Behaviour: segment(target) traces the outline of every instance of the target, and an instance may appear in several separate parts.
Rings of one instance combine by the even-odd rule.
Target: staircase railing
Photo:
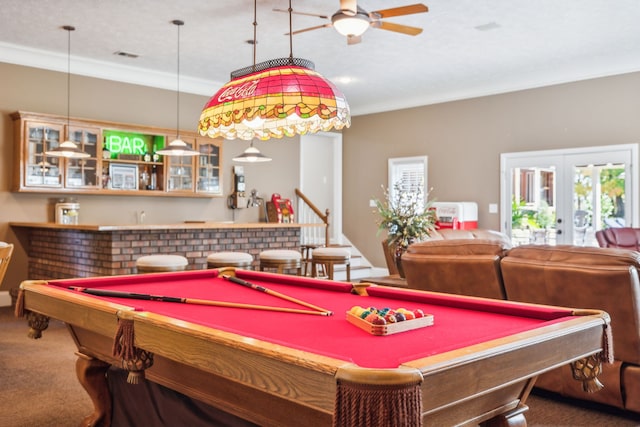
[[[302,227],[301,234],[301,244],[318,244],[328,246],[330,242],[330,233],[329,220],[330,212],[327,208],[324,213],[311,202],[300,190],[296,188],[295,193],[301,202],[298,205],[297,222],[303,224],[318,224],[323,223],[325,227]],[[321,235],[324,228],[324,236]]]

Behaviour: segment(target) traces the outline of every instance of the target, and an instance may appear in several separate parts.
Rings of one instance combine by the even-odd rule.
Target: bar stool
[[[138,273],[166,272],[187,270],[185,269],[188,265],[188,261],[186,257],[178,255],[160,254],[153,255],[148,255],[140,257],[136,261],[136,268]]]
[[[302,268],[302,255],[300,252],[293,250],[287,250],[283,249],[279,250],[274,249],[272,250],[266,250],[259,253],[259,267],[260,271],[264,271],[265,268],[276,269],[278,274],[284,274],[285,270],[295,269],[297,271],[297,275],[300,276]]]
[[[209,254],[207,258],[207,268],[210,269],[225,267],[233,267],[247,269],[251,268],[253,260],[253,256],[251,254],[244,252],[230,252],[217,252]]]
[[[301,244],[302,260],[302,275],[305,276],[310,275],[311,259],[311,255],[313,251],[318,248],[324,246],[321,244]]]
[[[311,272],[312,277],[317,277],[317,267],[321,265],[326,267],[326,272],[329,280],[333,280],[334,274],[334,265],[346,264],[346,280],[350,282],[350,253],[348,249],[333,247],[322,247],[320,248],[314,249],[312,253]]]

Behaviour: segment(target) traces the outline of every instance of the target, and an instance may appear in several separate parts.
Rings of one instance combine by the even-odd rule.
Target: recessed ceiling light
[[[137,58],[140,56],[137,54],[131,53],[123,51],[118,51],[114,52],[114,55],[126,57],[131,58]]]
[[[476,26],[474,28],[479,31],[489,31],[494,30],[500,28],[500,25],[494,22],[490,22],[488,23]]]

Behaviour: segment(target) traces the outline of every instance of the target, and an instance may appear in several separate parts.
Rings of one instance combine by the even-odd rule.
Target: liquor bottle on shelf
[[[107,167],[103,167],[102,171],[101,184],[104,189],[110,188],[110,179],[109,170]]]
[[[150,184],[150,176],[147,167],[145,166],[142,171],[140,175],[139,184],[139,188],[142,189],[147,189]]]
[[[106,140],[103,144],[102,153],[102,158],[106,160],[110,159],[111,157],[111,153],[106,142]]]
[[[157,188],[157,170],[156,165],[153,165],[149,184],[147,187],[148,190],[156,190]]]
[[[143,157],[145,162],[150,162],[151,160],[151,154],[147,151],[145,150],[144,156]]]
[[[157,148],[155,142],[153,145],[153,151],[152,158],[153,162],[159,162],[160,158],[160,156],[157,152]]]

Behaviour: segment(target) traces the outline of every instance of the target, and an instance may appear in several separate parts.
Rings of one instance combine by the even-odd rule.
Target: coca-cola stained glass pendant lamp
[[[254,0],[254,65],[231,72],[231,80],[213,95],[202,111],[199,123],[199,133],[213,138],[240,139],[245,140],[279,138],[334,129],[339,130],[350,125],[350,113],[348,104],[344,96],[338,88],[315,71],[313,62],[303,59],[293,57],[292,48],[291,13],[291,0],[289,4],[290,46],[290,57],[274,59],[255,64],[256,34],[256,4]]]

